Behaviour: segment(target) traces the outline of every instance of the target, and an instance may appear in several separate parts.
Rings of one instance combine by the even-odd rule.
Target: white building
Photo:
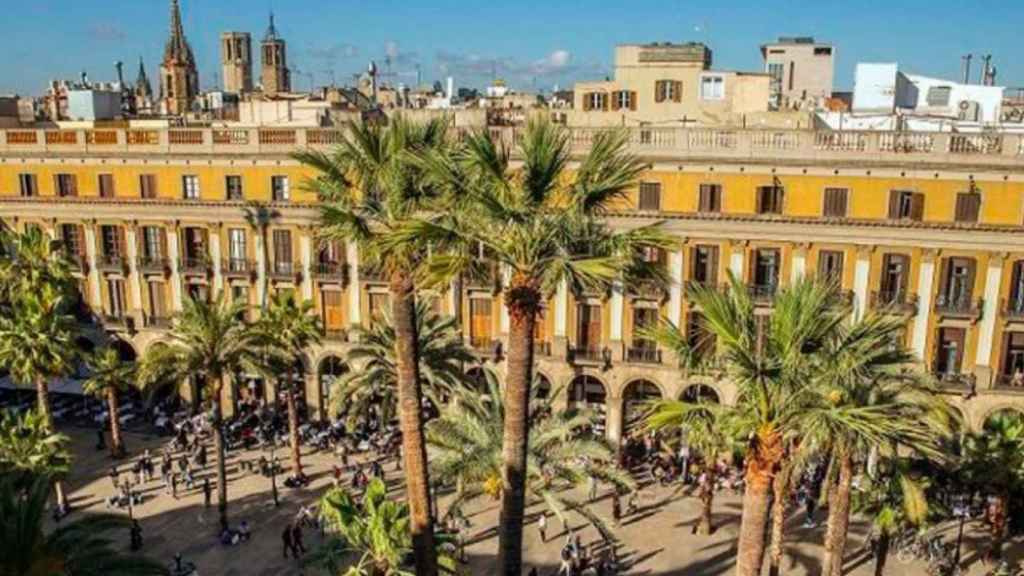
[[[99,84],[86,88],[74,88],[67,91],[67,117],[71,120],[82,120],[86,121],[107,120],[118,118],[122,113],[122,87],[116,83],[110,84]]]
[[[896,63],[857,63],[856,70],[852,111],[854,115],[865,114],[901,115],[959,122],[990,124],[999,122],[1004,89],[1003,87],[959,83],[948,80],[902,73]]]

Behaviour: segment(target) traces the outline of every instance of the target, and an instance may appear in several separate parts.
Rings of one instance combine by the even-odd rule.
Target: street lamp
[[[276,481],[277,467],[275,455],[276,449],[276,443],[272,442],[271,447],[271,455],[270,464],[272,487],[272,494],[275,507],[279,507],[279,499],[277,485]]]

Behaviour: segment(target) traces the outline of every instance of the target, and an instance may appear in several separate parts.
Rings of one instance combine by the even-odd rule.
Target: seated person
[[[251,534],[249,526],[247,521],[243,520],[240,524],[238,531],[238,535],[241,541],[248,541]]]

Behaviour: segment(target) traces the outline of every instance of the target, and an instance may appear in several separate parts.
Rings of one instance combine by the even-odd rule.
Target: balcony
[[[315,264],[313,272],[315,279],[322,283],[332,283],[347,284],[348,280],[348,266],[344,263],[327,261],[329,262],[319,262]]]
[[[917,315],[918,306],[918,298],[916,294],[908,294],[904,291],[873,291],[871,295],[871,300],[870,304],[873,309],[893,314],[909,316]]]
[[[534,356],[543,357],[550,357],[552,354],[552,343],[548,341],[534,341]]]
[[[137,259],[136,265],[139,271],[145,274],[166,274],[169,269],[169,260],[162,257],[146,256],[142,256]]]
[[[1000,374],[996,376],[994,383],[993,388],[1005,392],[1017,392],[1024,393],[1024,373],[1017,373],[1015,374]]]
[[[255,264],[252,260],[236,258],[230,258],[222,261],[221,272],[222,275],[229,278],[246,279],[252,278],[256,272]]]
[[[324,339],[329,341],[338,342],[346,342],[348,338],[348,332],[344,329],[336,329],[324,328],[322,331]]]
[[[649,344],[642,344],[629,347],[626,351],[626,358],[627,362],[639,364],[662,364],[662,355],[661,350]]]
[[[936,371],[932,373],[941,388],[947,390],[963,392],[964,394],[973,396],[976,392],[977,388],[977,380],[974,374],[966,374],[951,372],[944,372]]]
[[[628,294],[632,297],[641,299],[661,301],[667,299],[669,294],[666,286],[662,283],[655,280],[643,280],[633,283],[627,287]]]
[[[180,260],[179,265],[179,270],[182,274],[191,275],[198,275],[207,276],[210,272],[210,263],[208,259],[204,257],[185,257]]]
[[[360,265],[358,268],[360,281],[365,282],[383,283],[387,282],[384,272],[378,267],[372,267],[364,265]]]
[[[65,256],[70,271],[75,274],[87,274],[89,270],[88,262],[85,256],[80,254],[69,254]]]
[[[610,366],[611,362],[611,349],[598,345],[585,345],[583,346],[571,346],[569,349],[569,360],[574,363],[581,364],[596,364]]]
[[[146,314],[143,319],[144,327],[155,329],[168,329],[171,325],[171,318],[166,316],[157,316]]]
[[[983,311],[983,299],[973,299],[968,295],[952,295],[940,294],[936,299],[934,309],[936,313],[948,318],[961,319],[965,319],[975,323],[980,319]]]
[[[101,272],[120,273],[125,273],[127,270],[127,261],[123,256],[117,255],[107,255],[106,254],[97,256],[97,267]]]
[[[1001,310],[1004,317],[1007,321],[1016,322],[1024,322],[1024,297],[1020,296],[1003,300]]]
[[[270,277],[275,280],[286,281],[297,281],[299,274],[297,268],[293,262],[287,261],[275,261],[270,268]]]
[[[748,286],[748,292],[751,299],[755,305],[764,306],[772,306],[779,286],[773,284],[761,285],[753,284]]]
[[[135,326],[135,319],[125,312],[114,312],[110,313],[104,313],[101,319],[104,328],[113,331],[121,331],[134,332]]]
[[[497,362],[502,358],[502,341],[493,339],[489,336],[471,336],[469,340],[469,346],[475,354],[479,356],[492,359]]]

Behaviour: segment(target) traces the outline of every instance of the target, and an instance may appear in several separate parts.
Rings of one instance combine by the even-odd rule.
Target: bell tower
[[[273,96],[279,93],[286,93],[291,91],[290,75],[287,65],[285,41],[279,37],[275,26],[273,12],[270,16],[269,26],[262,41],[261,50],[261,82],[264,95]]]

